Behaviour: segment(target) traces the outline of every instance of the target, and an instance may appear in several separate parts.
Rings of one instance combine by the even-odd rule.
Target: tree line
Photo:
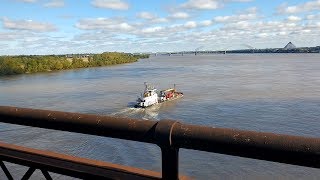
[[[29,73],[52,71],[70,69],[92,67],[105,66],[119,64],[135,62],[139,59],[145,58],[149,58],[149,55],[143,54],[139,55],[135,55],[126,53],[110,52],[99,54],[95,54],[91,56],[83,57],[76,57],[68,58],[63,55],[31,55],[9,56],[0,56],[0,75],[9,75]]]

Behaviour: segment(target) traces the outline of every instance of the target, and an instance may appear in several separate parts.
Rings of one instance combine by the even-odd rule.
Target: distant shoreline
[[[253,48],[249,49],[229,50],[217,50],[213,51],[209,50],[202,50],[186,51],[166,52],[161,52],[153,53],[151,54],[158,55],[182,55],[187,54],[185,55],[192,54],[196,54],[194,55],[201,54],[230,54],[237,53],[241,54],[242,53],[249,54],[256,53],[260,54],[279,53],[305,53],[320,53],[320,46],[317,46],[313,47],[308,47],[288,48],[273,48],[257,49]]]
[[[138,59],[149,58],[149,55],[143,54],[133,54],[113,52],[106,52],[106,53],[90,55],[86,56],[71,56],[73,57],[62,55],[32,55],[10,56],[0,56],[0,76],[11,75],[23,74],[27,74],[41,72],[47,72],[63,70],[93,67],[106,66],[119,64],[130,63],[138,61]]]

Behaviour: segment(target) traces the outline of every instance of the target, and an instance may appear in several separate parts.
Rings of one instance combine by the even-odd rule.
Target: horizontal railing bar
[[[257,159],[303,166],[318,168],[320,168],[320,138],[303,137],[269,133],[220,128],[208,127],[177,123],[172,130],[171,135],[171,145],[180,148],[199,150],[223,154]]]
[[[53,111],[8,107],[0,107],[0,122],[24,125],[82,133],[145,142],[157,144],[161,147],[180,148],[184,148],[218,153],[277,162],[311,167],[320,168],[320,138],[305,137],[268,133],[209,127],[185,124],[173,121],[154,121],[112,117]]]
[[[154,129],[157,123],[156,121],[143,120],[127,118],[122,118],[110,116],[101,116],[86,114],[75,113],[55,111],[44,110],[12,107],[4,106],[0,106],[0,122],[44,128],[58,130],[88,134],[109,137],[152,143],[154,142],[153,137],[154,133]]]
[[[99,161],[83,158],[76,157],[68,155],[56,153],[49,151],[39,150],[0,142],[0,161],[5,161],[26,166],[30,167],[44,171],[48,171],[60,174],[78,178],[87,179],[135,179],[139,180],[156,179],[161,179],[161,174],[157,172],[141,169],[120,165]]]

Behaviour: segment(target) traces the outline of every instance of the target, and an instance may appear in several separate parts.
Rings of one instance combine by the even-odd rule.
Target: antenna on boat
[[[176,88],[176,84],[174,84],[174,91]]]
[[[148,88],[147,82],[144,82],[145,88],[145,92]]]

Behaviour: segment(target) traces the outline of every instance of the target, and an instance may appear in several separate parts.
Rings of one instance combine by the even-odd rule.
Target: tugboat
[[[181,92],[177,92],[174,84],[174,88],[170,88],[165,90],[161,90],[159,94],[157,91],[158,90],[151,86],[146,83],[144,83],[145,87],[143,94],[141,94],[141,97],[138,97],[137,102],[138,103],[134,106],[137,108],[139,107],[144,108],[160,103],[162,103],[166,101],[169,101],[177,99],[183,97],[183,93]]]

